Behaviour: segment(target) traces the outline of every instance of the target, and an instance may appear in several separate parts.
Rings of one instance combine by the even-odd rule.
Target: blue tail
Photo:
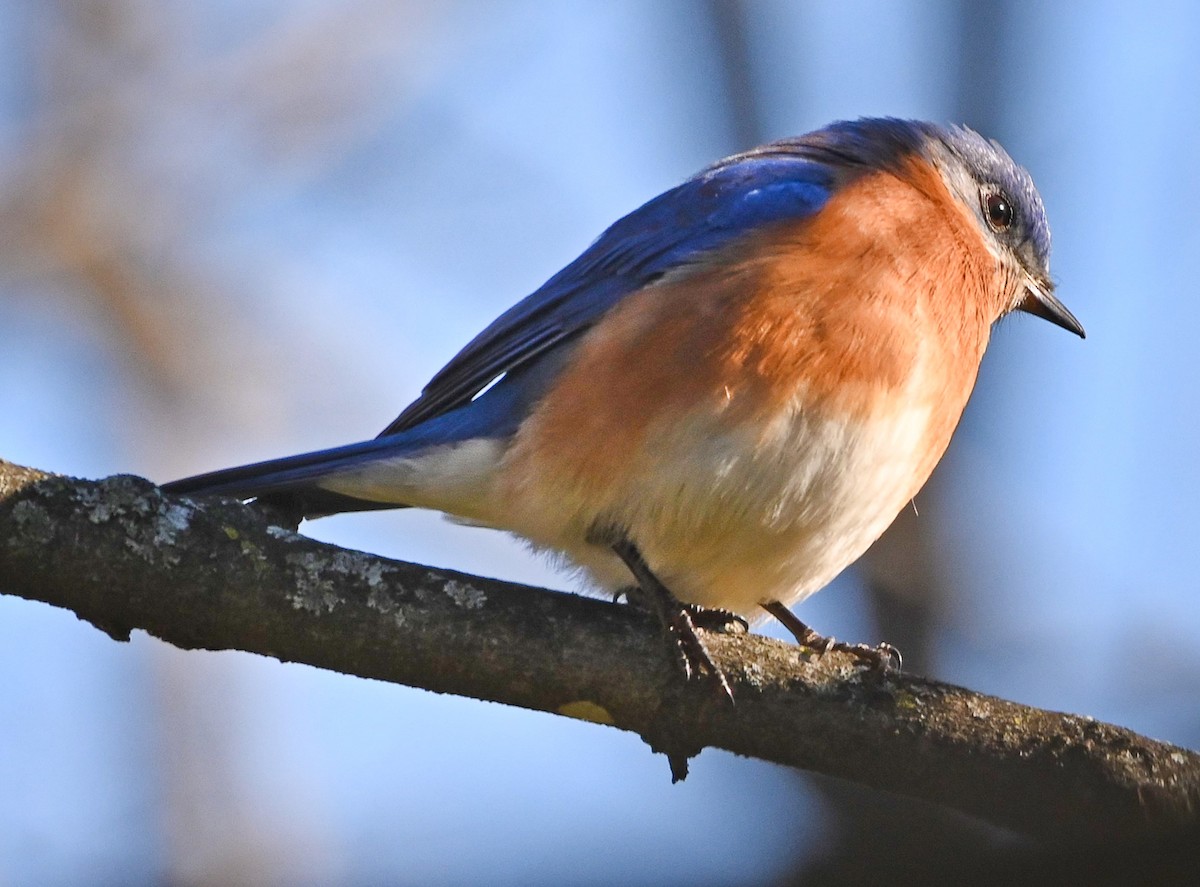
[[[427,447],[430,442],[419,440],[423,435],[403,434],[382,438],[215,471],[185,478],[161,485],[164,492],[182,494],[222,495],[240,499],[268,497],[280,504],[285,501],[302,502],[304,514],[400,507],[393,503],[371,502],[321,490],[315,485],[322,479],[378,458],[390,458]],[[297,494],[284,497],[278,494]]]
[[[318,482],[333,475],[358,468],[373,461],[419,454],[423,450],[473,439],[501,439],[513,435],[532,407],[555,367],[541,366],[542,372],[513,372],[469,403],[401,431],[357,443],[210,472],[161,485],[166,493],[223,495],[241,499],[258,498],[308,517],[351,511],[405,507],[401,504],[361,499],[321,489]]]

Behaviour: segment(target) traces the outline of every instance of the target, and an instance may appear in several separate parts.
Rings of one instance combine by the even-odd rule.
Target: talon
[[[706,630],[727,633],[745,633],[749,631],[749,623],[745,618],[729,610],[722,608],[711,608],[689,603],[682,603],[683,607],[690,615],[694,625]]]
[[[899,650],[894,646],[886,642],[881,642],[876,649],[885,658],[882,662],[882,668],[885,672],[890,668],[894,667],[895,671],[899,672],[903,670],[903,657]]]
[[[697,632],[695,624],[686,608],[680,606],[667,612],[667,625],[678,652],[685,676],[689,680],[701,671],[707,672],[723,694],[732,702],[733,693],[723,672],[712,659],[707,647]]]

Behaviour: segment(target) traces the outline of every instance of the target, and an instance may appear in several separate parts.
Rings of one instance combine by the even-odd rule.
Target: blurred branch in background
[[[386,121],[417,87],[424,56],[415,49],[440,19],[429,4],[373,0],[250,13],[251,27],[231,27],[205,6],[142,0],[72,0],[47,4],[30,17],[28,102],[0,152],[0,268],[6,297],[29,300],[25,310],[47,313],[56,324],[101,339],[136,394],[126,405],[135,414],[126,426],[151,465],[192,440],[201,446],[226,427],[268,422],[293,360],[279,358],[296,332],[286,316],[250,323],[252,312],[267,310],[258,290],[287,274],[286,257],[267,249],[243,258],[225,247],[220,229],[266,174],[283,186],[321,176]],[[169,872],[192,885],[309,876],[326,849],[319,824],[304,815],[257,820],[238,773],[236,743],[224,718],[230,700],[215,698],[205,677],[219,664],[184,667],[161,653],[150,660],[159,692],[158,762],[143,762],[144,777],[162,785]],[[322,346],[301,341],[299,348],[311,362]],[[265,325],[278,338],[264,343],[256,334]]]
[[[214,263],[214,220],[223,220],[250,181],[260,186],[264,171],[290,181],[330,167],[397,110],[417,79],[404,60],[436,19],[427,5],[367,0],[284,15],[261,24],[236,41],[204,40],[203,10],[145,0],[88,0],[56,4],[34,31],[43,38],[32,51],[37,64],[29,90],[36,98],[0,161],[0,267],[45,298],[49,288],[60,312],[97,317],[147,394],[157,394],[168,409],[195,401],[198,378],[220,393],[220,403],[204,405],[206,414],[220,414],[253,379],[268,385],[275,370],[266,350],[240,333],[248,325],[228,323],[228,310],[243,314],[266,270],[241,268],[227,256]]]

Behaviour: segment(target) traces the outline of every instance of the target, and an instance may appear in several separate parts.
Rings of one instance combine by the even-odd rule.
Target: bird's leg
[[[802,621],[780,601],[773,600],[760,605],[792,633],[798,644],[816,651],[818,658],[831,651],[848,653],[875,670],[885,673],[893,667],[898,671],[902,669],[902,656],[895,647],[887,643],[882,643],[875,647],[862,644],[851,644],[839,641],[834,638],[822,636]]]
[[[637,546],[622,535],[615,541],[608,543],[630,570],[637,582],[640,602],[658,618],[677,662],[688,680],[701,671],[709,674],[721,692],[732,702],[734,695],[723,672],[713,660],[704,642],[697,632],[693,613],[707,612],[680,602],[649,568]],[[721,623],[727,625],[730,620],[726,617]],[[740,618],[729,614],[735,621]]]

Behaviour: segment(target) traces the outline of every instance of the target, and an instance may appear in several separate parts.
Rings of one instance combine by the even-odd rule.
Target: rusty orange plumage
[[[724,160],[616,223],[582,256],[487,328],[439,373],[416,401],[376,440],[204,475],[167,486],[179,492],[217,492],[289,502],[305,516],[361,508],[413,506],[439,509],[461,520],[509,530],[545,550],[560,553],[608,590],[636,586],[676,638],[684,638],[684,666],[718,673],[691,624],[692,605],[750,616],[761,606],[786,619],[786,607],[819,589],[866,549],[921,487],[944,452],[970,395],[993,322],[1014,309],[1031,311],[1081,335],[1083,329],[1053,294],[1048,271],[1049,229],[1032,179],[999,148],[967,129],[896,120],[864,120],[840,124]]]

